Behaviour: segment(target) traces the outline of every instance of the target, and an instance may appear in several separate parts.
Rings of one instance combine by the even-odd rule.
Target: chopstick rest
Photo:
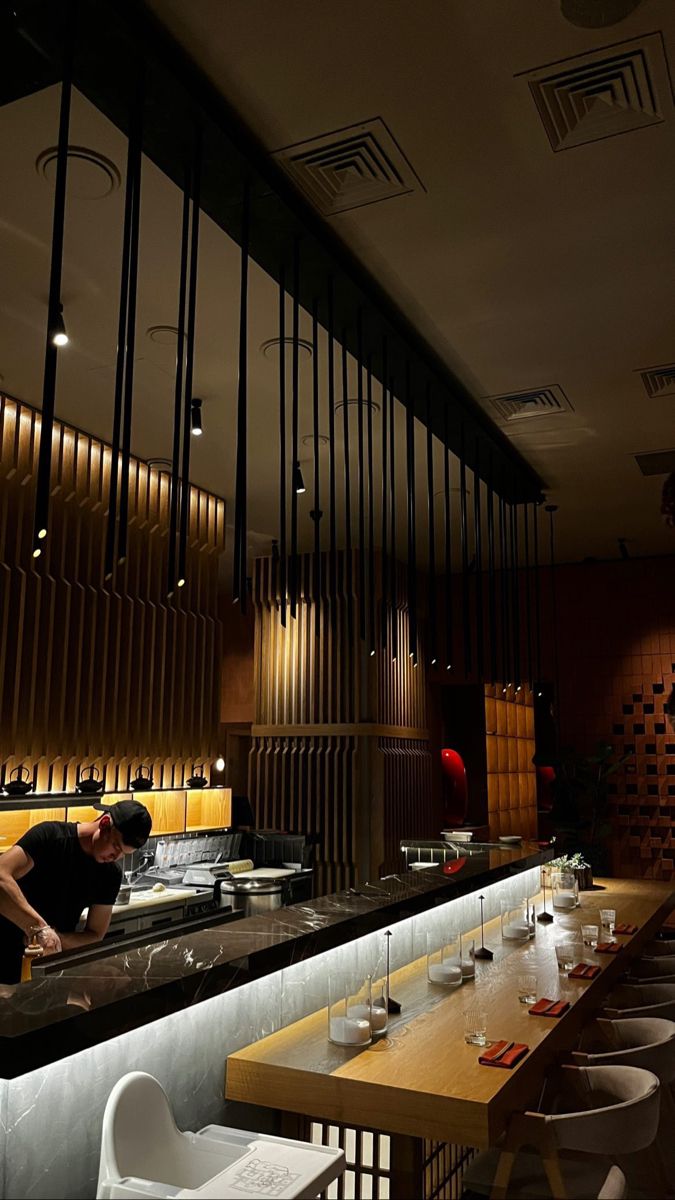
[[[583,963],[579,963],[573,970],[568,973],[568,978],[583,979],[593,979],[600,972],[600,968],[597,964]]]
[[[509,1042],[504,1039],[495,1043],[483,1054],[479,1056],[478,1062],[485,1065],[511,1069],[529,1052],[529,1048],[526,1044]]]
[[[636,933],[638,929],[637,925],[629,923],[614,924],[614,933],[617,934],[632,935]]]
[[[568,1001],[553,1001],[546,998],[542,998],[532,1007],[528,1010],[530,1015],[551,1017],[556,1018],[561,1016],[569,1009],[570,1005]]]
[[[596,953],[614,954],[620,951],[622,948],[621,944],[616,942],[607,942],[605,943],[598,943],[595,948]]]

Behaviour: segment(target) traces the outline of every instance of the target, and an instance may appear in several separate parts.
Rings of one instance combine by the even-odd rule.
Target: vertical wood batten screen
[[[217,570],[224,539],[224,501],[191,487],[189,509],[189,574],[178,603],[167,602],[165,592],[169,513],[169,478],[132,458],[129,481],[129,546],[126,564],[117,573],[113,589],[103,581],[111,449],[95,438],[57,422],[53,430],[50,535],[37,566],[32,558],[31,526],[40,414],[30,407],[0,395],[0,700],[0,755],[7,773],[22,760],[35,771],[38,788],[74,787],[78,766],[91,761],[108,771],[106,786],[126,786],[128,768],[137,762],[155,763],[156,782],[179,785],[185,766],[217,754],[220,683],[221,634],[218,619]]]

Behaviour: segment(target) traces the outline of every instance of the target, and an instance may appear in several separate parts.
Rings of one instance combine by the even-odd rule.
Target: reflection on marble
[[[477,892],[461,895],[439,874],[420,872],[383,881],[359,895],[343,894],[232,925],[112,956],[87,967],[14,989],[0,1001],[0,1032],[16,1032],[19,1047],[27,1036],[48,1036],[52,1045],[44,1051],[46,1065],[0,1082],[0,1196],[18,1198],[94,1196],[103,1109],[114,1082],[130,1070],[145,1070],[156,1076],[168,1091],[179,1127],[197,1129],[210,1122],[233,1123],[223,1098],[225,1063],[230,1053],[326,1005],[328,972],[337,969],[380,974],[384,963],[384,930],[391,921],[391,965],[392,971],[426,952],[426,931],[451,927],[472,928],[479,922]],[[538,889],[539,869],[520,856],[518,877],[493,881],[483,865],[486,921],[498,914],[500,897],[515,900]],[[61,1039],[68,1027],[77,1033],[65,1053]],[[410,912],[412,899],[421,897],[420,911]],[[153,1003],[152,1020],[140,1006]],[[326,947],[325,934],[342,943]]]

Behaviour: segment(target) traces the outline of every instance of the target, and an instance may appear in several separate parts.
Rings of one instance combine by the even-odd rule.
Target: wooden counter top
[[[509,1112],[536,1104],[545,1069],[574,1043],[579,1031],[627,965],[668,916],[675,902],[670,884],[648,881],[602,880],[603,890],[581,893],[581,908],[549,925],[537,925],[536,938],[525,945],[502,943],[498,919],[486,925],[486,944],[496,952],[493,962],[476,964],[476,979],[451,992],[427,983],[425,957],[392,974],[391,993],[404,1006],[401,1015],[391,1020],[387,1037],[362,1050],[343,1049],[328,1043],[326,1008],[229,1056],[225,1090],[228,1098],[383,1131],[483,1147],[492,1144],[504,1129]],[[615,907],[618,921],[631,921],[639,926],[636,936],[619,938],[625,948],[617,955],[588,954],[602,969],[593,982],[573,981],[557,970],[554,945],[582,923],[599,923],[598,908]],[[487,1012],[488,1038],[527,1042],[531,1053],[513,1070],[484,1067],[477,1062],[480,1049],[463,1041],[464,1010],[477,1004]],[[571,1009],[560,1020],[532,1017],[517,998],[517,975],[536,970],[539,996],[569,999]]]

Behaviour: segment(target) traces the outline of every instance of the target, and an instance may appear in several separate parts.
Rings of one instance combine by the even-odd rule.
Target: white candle
[[[502,930],[502,937],[508,939],[523,940],[529,936],[529,930],[527,922],[514,922],[504,926]]]
[[[475,964],[473,959],[469,958],[462,958],[461,969],[462,978],[471,978],[475,976]]]
[[[366,1044],[370,1041],[371,1033],[370,1021],[362,1019],[335,1017],[330,1019],[330,1040],[340,1044],[361,1045]]]
[[[365,1020],[369,1022],[373,1031],[377,1032],[383,1030],[387,1024],[387,1014],[385,1009],[381,1006],[374,1005],[371,1007],[365,1004],[350,1005],[347,1010],[348,1017],[358,1020]]]
[[[447,984],[456,984],[461,983],[462,977],[462,971],[460,965],[431,964],[428,969],[428,977],[431,982]]]

